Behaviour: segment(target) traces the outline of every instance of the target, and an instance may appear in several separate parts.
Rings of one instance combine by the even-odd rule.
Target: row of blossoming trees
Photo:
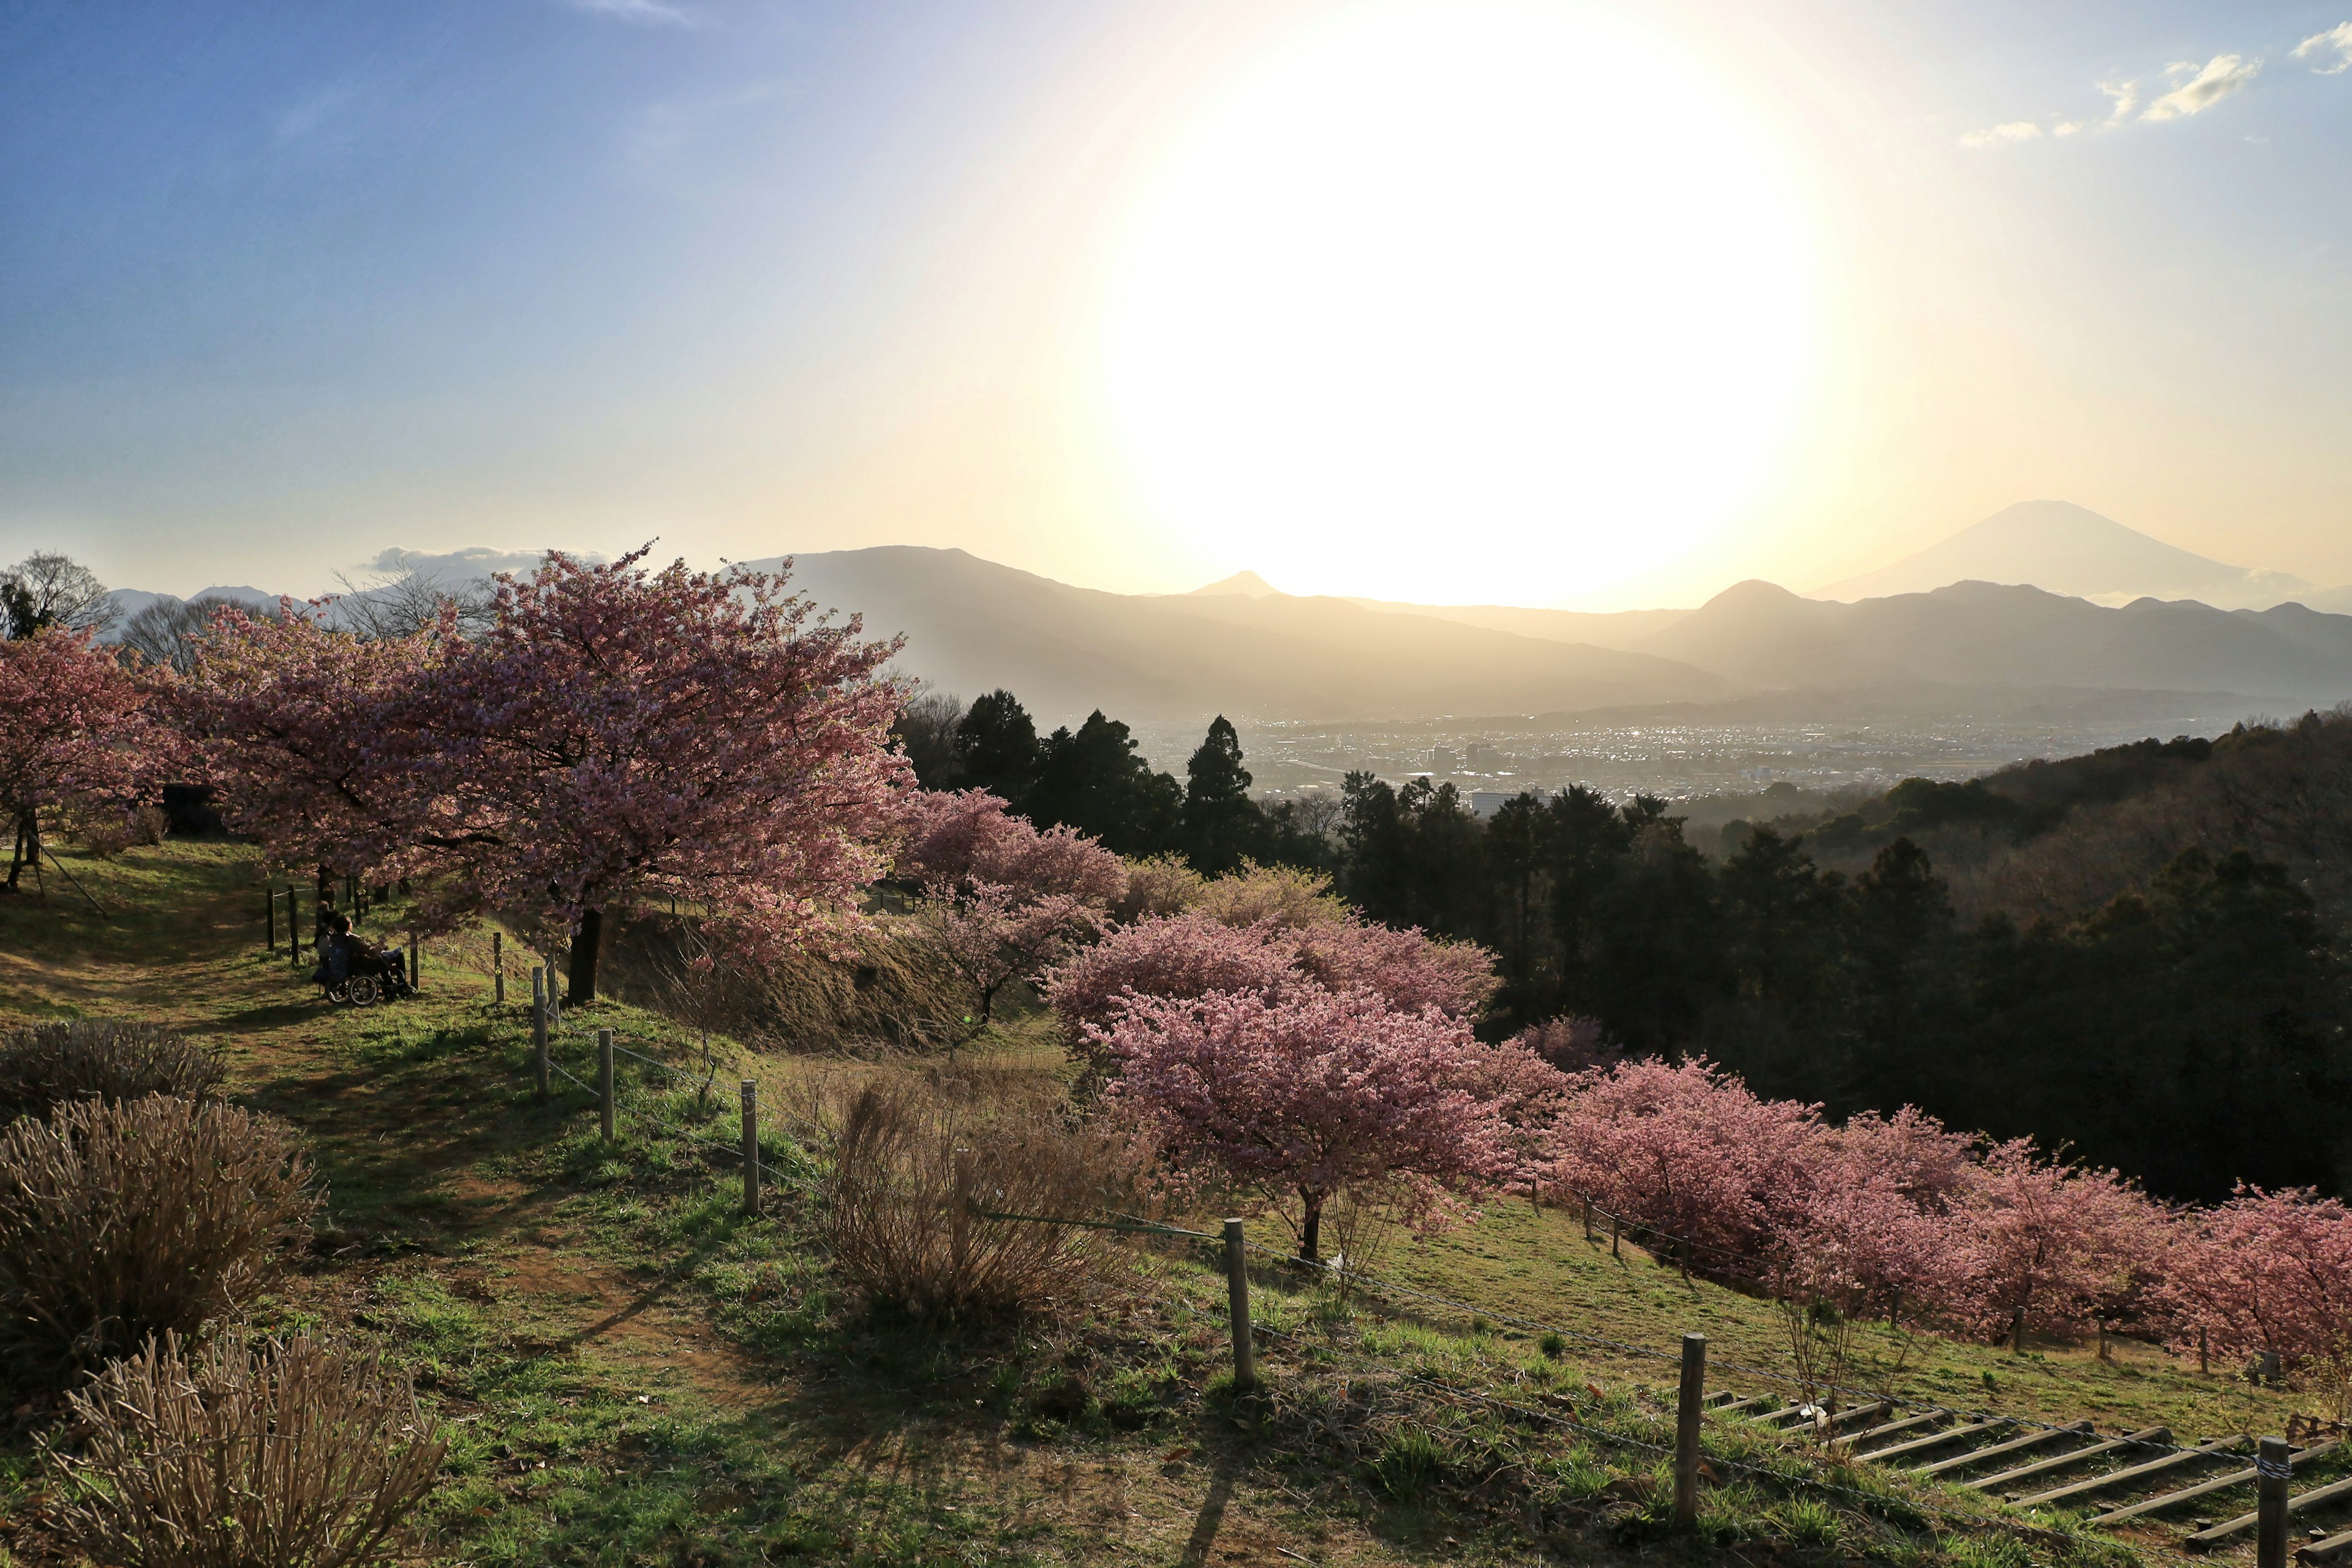
[[[2352,1336],[2352,1214],[2307,1192],[2247,1193],[2216,1210],[2171,1211],[2115,1175],[1952,1131],[1909,1109],[1830,1126],[1813,1106],[1763,1100],[1705,1063],[1596,1062],[1591,1032],[1563,1023],[1491,1046],[1472,1026],[1495,982],[1488,953],[1366,921],[1306,875],[1261,869],[1210,881],[1172,861],[1125,862],[1067,828],[1039,832],[992,795],[915,791],[887,729],[906,693],[879,672],[896,647],[815,616],[778,574],[646,570],[638,554],[599,566],[552,556],[529,581],[501,580],[488,630],[464,636],[454,614],[412,637],[362,640],[289,606],[276,619],[221,609],[189,674],[128,667],[77,632],[0,643],[0,804],[17,823],[20,860],[44,811],[123,809],[163,776],[208,776],[228,819],[283,866],[415,885],[412,918],[427,931],[491,911],[551,949],[569,943],[573,999],[593,998],[604,927],[655,900],[685,900],[748,962],[858,927],[863,892],[886,876],[920,891],[914,917],[882,928],[926,945],[965,981],[980,1031],[1009,988],[1030,982],[1052,1006],[1105,1110],[1131,1119],[1172,1162],[1286,1214],[1313,1259],[1332,1202],[1442,1225],[1499,1189],[1591,1201],[1662,1236],[1700,1270],[1762,1285],[1813,1320],[1897,1315],[1989,1335],[2120,1323],[2220,1351],[2342,1357]]]
[[[1815,1106],[1763,1100],[1706,1062],[1599,1061],[1591,1031],[1556,1024],[1492,1046],[1476,1039],[1471,1023],[1495,982],[1484,951],[1369,923],[1299,874],[1262,870],[1207,882],[1166,861],[1125,865],[1066,829],[1039,834],[983,793],[917,795],[900,867],[931,889],[929,914],[965,951],[992,955],[985,986],[1033,973],[1110,1105],[1136,1119],[1171,1159],[1258,1196],[1298,1223],[1301,1255],[1317,1258],[1326,1207],[1342,1194],[1421,1223],[1444,1223],[1502,1189],[1599,1204],[1705,1273],[1765,1288],[1809,1323],[1884,1316],[1988,1337],[2125,1327],[2227,1355],[2274,1350],[2291,1360],[2341,1358],[2352,1346],[2352,1212],[2311,1192],[2246,1193],[2216,1210],[2171,1209],[2116,1175],[1950,1130],[1911,1108],[1831,1125]]]

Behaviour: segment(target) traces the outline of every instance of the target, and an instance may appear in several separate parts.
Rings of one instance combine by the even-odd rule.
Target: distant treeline
[[[1335,821],[1255,805],[1231,727],[1219,719],[1179,784],[1135,758],[1125,727],[1101,716],[1041,739],[1011,695],[998,691],[960,713],[910,714],[904,735],[928,785],[995,789],[1039,822],[1076,826],[1124,854],[1181,852],[1209,871],[1251,858],[1320,868],[1370,916],[1488,945],[1504,980],[1485,1034],[1565,1016],[1597,1019],[1611,1042],[1633,1054],[1711,1057],[1767,1095],[1822,1101],[1833,1115],[1914,1103],[1953,1124],[2065,1145],[2175,1198],[2221,1199],[2239,1183],[2352,1189],[2352,987],[2343,921],[2352,829],[2352,719],[2340,714],[2202,741],[2139,743],[1951,785],[1916,779],[1858,808],[1805,820],[1732,824],[1712,857],[1688,840],[1666,802],[1642,795],[1621,806],[1585,788],[1514,799],[1482,823],[1451,785],[1349,775]],[[1968,917],[1935,860],[1948,850],[1966,868]]]

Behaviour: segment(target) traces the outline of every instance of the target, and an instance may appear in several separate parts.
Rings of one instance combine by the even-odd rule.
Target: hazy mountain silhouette
[[[1752,581],[1735,585],[1636,647],[1763,688],[1851,689],[1916,680],[1966,687],[2032,686],[2219,692],[2324,705],[2352,697],[2352,617],[2320,614],[2295,604],[2262,611],[2227,611],[2192,601],[2140,600],[2112,609],[2032,587],[1971,582],[1852,604],[1805,598],[1767,583]]]
[[[1221,711],[1236,717],[1367,720],[1710,700],[1731,693],[1736,683],[1658,656],[1519,636],[1429,616],[1374,612],[1343,599],[1249,593],[1125,595],[1075,587],[950,550],[898,546],[796,556],[794,585],[822,605],[861,611],[870,633],[908,635],[901,668],[968,697],[1002,685],[1053,723],[1077,719],[1097,706],[1123,720],[1184,719]]]
[[[2118,604],[2140,597],[2192,598],[2221,608],[2266,607],[2291,600],[2337,599],[2343,591],[2325,591],[2291,574],[2238,567],[2181,550],[2076,505],[2057,500],[2016,503],[1942,542],[1880,570],[1818,588],[1811,597],[1847,601],[1926,592],[1959,582],[2029,584],[2050,592]]]
[[[1230,576],[1190,591],[1191,595],[1196,596],[1238,595],[1259,598],[1276,595],[1279,592],[1253,571],[1244,570]]]

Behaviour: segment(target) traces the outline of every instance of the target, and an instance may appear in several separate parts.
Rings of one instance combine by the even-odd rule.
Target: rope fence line
[[[1681,1358],[1674,1352],[1622,1341],[1453,1298],[1339,1266],[1311,1264],[1255,1241],[1249,1249],[1265,1258],[1290,1267],[1315,1267],[1386,1297],[1421,1300],[1526,1331],[1545,1332],[1643,1358],[1675,1363]],[[2056,1435],[2072,1429],[2067,1425],[1981,1410],[1967,1410],[1880,1391],[1817,1380],[1810,1383],[1795,1374],[1729,1361],[1710,1360],[1716,1368],[1813,1393],[1817,1391],[1846,1395],[1860,1403],[1881,1403],[1902,1410],[1964,1416],[1972,1420],[2000,1418],[2020,1428]],[[2137,1445],[2168,1457],[2196,1452],[2191,1447],[2167,1442],[2148,1441]]]

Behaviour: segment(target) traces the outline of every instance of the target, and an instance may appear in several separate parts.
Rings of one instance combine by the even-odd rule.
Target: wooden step
[[[2249,1512],[2186,1537],[2184,1546],[2192,1551],[2210,1550],[2255,1527],[2259,1517],[2257,1512]],[[2352,1495],[2352,1477],[2296,1495],[2290,1495],[2286,1511],[2290,1517],[2300,1511]]]
[[[2009,1428],[2014,1423],[2007,1418],[1991,1418],[1969,1423],[1872,1452],[1866,1456],[1872,1462],[1883,1464],[1962,1439]],[[1962,1462],[1974,1456],[1961,1456]]]
[[[1918,1431],[1924,1427],[1937,1426],[1950,1419],[1950,1412],[1938,1409],[1889,1423],[1839,1439],[1839,1446],[1857,1449],[1861,1445]]]
[[[2114,1487],[2124,1486],[2178,1467],[2223,1457],[2245,1440],[2241,1436],[2215,1439],[2195,1448],[2021,1499],[2018,1507],[2032,1507],[2092,1495]]]
[[[1767,1394],[1737,1399],[1714,1406],[1710,1413],[1719,1415],[1727,1415],[1751,1413],[1765,1403],[1778,1397]]]
[[[1832,1431],[1859,1425],[1866,1430],[1872,1428],[1876,1421],[1894,1408],[1890,1402],[1879,1401],[1837,1413],[1832,1416],[1829,1424]]]
[[[2009,1440],[1916,1468],[1914,1473],[1923,1478],[1933,1478],[1992,1458],[2021,1451],[2065,1437],[2093,1436],[2095,1430],[2090,1422],[2084,1421],[2064,1427],[2039,1429]]]
[[[2345,1531],[2315,1542],[2312,1542],[2299,1548],[2294,1554],[2300,1560],[2308,1563],[2329,1563],[2345,1555],[2348,1550],[2352,1550],[2352,1531]]]
[[[2104,1525],[2160,1510],[2252,1483],[2255,1479],[2255,1469],[2246,1468],[2184,1489],[2114,1509],[2095,1517],[2091,1523]],[[2336,1448],[2341,1443],[2333,1441],[2302,1451],[2294,1457],[2298,1461],[2315,1458]]]
[[[1966,1483],[1974,1489],[1992,1490],[2008,1484],[2053,1471],[2112,1453],[2169,1441],[2169,1427],[2156,1426],[2119,1438],[2112,1439]]]

